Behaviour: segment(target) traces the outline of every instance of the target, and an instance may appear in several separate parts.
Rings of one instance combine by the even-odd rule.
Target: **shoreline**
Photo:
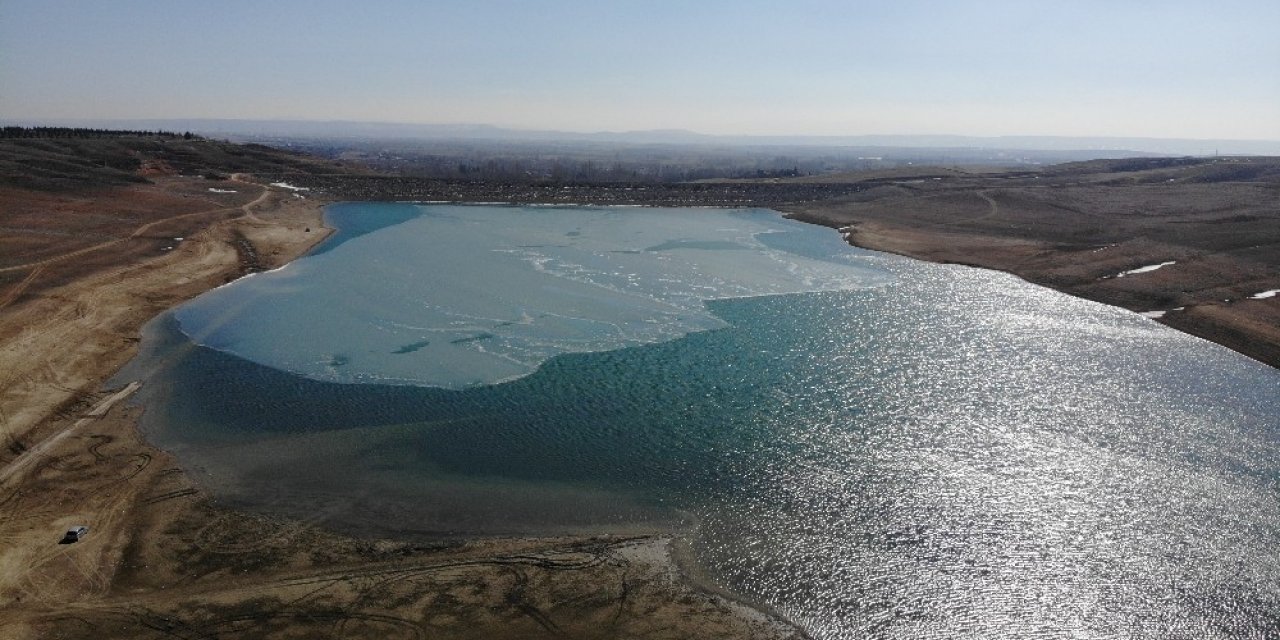
[[[1245,296],[1219,302],[1187,303],[1177,308],[1150,310],[1120,303],[1103,295],[1092,295],[1078,286],[1067,286],[1035,269],[1017,267],[1004,253],[1022,254],[1031,251],[1051,252],[1052,249],[1001,246],[1028,243],[995,236],[977,236],[973,242],[988,251],[985,260],[954,253],[945,234],[931,235],[928,229],[896,228],[878,222],[858,219],[843,219],[798,207],[782,207],[776,209],[787,218],[829,228],[839,233],[850,246],[938,264],[950,264],[998,271],[1015,276],[1027,282],[1075,297],[1121,308],[1144,316],[1167,327],[1221,346],[1267,366],[1280,369],[1280,325],[1269,321],[1280,320],[1280,314],[1269,310],[1257,312],[1261,320],[1248,316],[1241,317],[1232,305],[1243,302],[1262,302],[1271,298],[1253,298]]]
[[[49,373],[73,369],[78,375],[73,385],[56,383],[57,392],[34,395],[6,386],[0,411],[9,447],[0,484],[0,511],[9,516],[0,531],[8,546],[0,552],[0,609],[10,612],[0,624],[0,635],[22,638],[92,631],[105,637],[132,637],[162,620],[192,628],[216,623],[217,618],[257,620],[255,629],[297,629],[320,619],[354,637],[383,637],[410,629],[444,631],[446,636],[471,637],[487,626],[485,637],[521,637],[544,630],[592,635],[605,622],[637,638],[675,625],[687,635],[760,638],[805,638],[804,632],[775,614],[700,580],[676,557],[671,536],[562,536],[550,538],[478,538],[422,543],[346,536],[306,522],[220,507],[168,453],[151,445],[139,429],[140,408],[125,405],[103,385],[136,355],[141,328],[154,317],[208,290],[265,269],[279,268],[312,250],[332,234],[322,221],[327,199],[301,199],[260,184],[263,192],[234,219],[214,221],[167,254],[70,282],[33,301],[11,307],[0,318],[0,353],[17,362],[59,353],[69,341],[90,346],[48,364]],[[404,601],[428,602],[455,624],[432,626],[397,611],[362,611],[380,607],[351,582],[369,576],[402,576],[418,571],[422,576],[393,589]],[[21,327],[27,314],[49,313],[84,297],[96,312],[68,314],[56,340],[40,340]],[[309,611],[290,595],[302,577],[333,583],[327,598],[350,603],[350,614],[335,622],[325,599]],[[91,535],[74,546],[54,545],[60,529],[87,523]],[[460,579],[472,595],[441,603],[440,597],[455,593]],[[559,599],[576,591],[577,609],[563,611]],[[491,586],[507,582],[513,570],[523,578],[499,594]],[[36,495],[56,495],[35,509]]]
[[[1145,314],[1172,328],[1205,339],[1274,367],[1280,367],[1280,305],[1254,296],[1280,287],[1280,215],[1273,205],[1280,186],[1280,161],[1271,156],[1082,161],[1020,169],[925,165],[787,178],[726,179],[656,184],[563,182],[471,181],[371,175],[314,177],[306,186],[349,200],[457,203],[488,201],[547,205],[577,203],[687,207],[768,208],[798,220],[853,232],[852,245],[936,263],[952,263],[1002,271],[1063,293]],[[1176,263],[1153,272],[1141,271],[1124,278],[1117,274],[1171,262]]]
[[[47,436],[41,441],[10,447],[0,482],[0,514],[31,507],[36,494],[74,492],[52,529],[41,518],[51,513],[23,514],[0,526],[0,540],[19,539],[18,549],[0,550],[0,609],[12,612],[13,620],[0,621],[0,636],[37,637],[84,630],[65,622],[69,606],[107,637],[129,637],[163,618],[197,628],[251,616],[260,625],[326,620],[326,624],[357,625],[356,637],[388,637],[391,629],[427,628],[406,612],[435,606],[442,616],[458,622],[462,613],[505,603],[509,616],[467,621],[508,631],[484,634],[487,638],[546,632],[587,635],[605,620],[624,620],[635,637],[677,623],[689,634],[761,638],[809,636],[778,612],[715,584],[692,558],[688,540],[670,535],[571,535],[548,537],[466,537],[416,542],[392,535],[382,538],[343,534],[314,523],[219,506],[170,455],[147,442],[138,425],[139,409],[110,405],[111,393],[99,387],[93,394],[70,397],[34,428]],[[166,255],[149,282],[166,284],[168,296],[137,291],[162,312],[206,290],[266,268],[280,268],[332,237],[327,230],[300,237],[301,223],[290,230],[265,222],[263,214],[213,223],[179,252]],[[1071,295],[1086,297],[1033,280],[1016,271],[957,261],[940,261],[857,242],[847,228],[775,207],[782,216],[835,229],[850,245],[931,262],[948,262],[998,270]],[[368,580],[395,582],[394,596],[413,606],[389,611],[354,583]],[[55,529],[88,521],[94,532],[77,547],[46,549]],[[270,601],[297,603],[303,584],[325,583],[326,598],[292,609]],[[289,220],[313,225],[330,201],[308,200],[305,206],[288,196],[284,202],[311,212]],[[111,378],[139,347],[136,337],[112,358],[123,360],[98,381]],[[115,271],[104,281],[94,277],[79,285],[81,293],[98,295],[97,287],[125,277]],[[203,276],[174,281],[191,259],[202,257]],[[648,609],[629,618],[604,616],[640,602]],[[472,595],[445,603],[422,600],[462,589]],[[277,247],[276,251],[254,249],[250,270],[241,247],[258,239],[254,247]],[[15,459],[25,467],[12,475],[32,475],[30,484],[9,481]],[[557,606],[569,594],[584,606],[570,613]],[[46,454],[41,447],[56,436],[64,441]],[[326,607],[343,602],[341,623]],[[473,637],[448,624],[446,636]],[[30,566],[53,575],[32,579]],[[60,292],[53,299],[64,305],[69,297]],[[503,583],[501,594],[484,586]],[[127,322],[111,329],[127,334]],[[35,464],[27,456],[46,456]]]

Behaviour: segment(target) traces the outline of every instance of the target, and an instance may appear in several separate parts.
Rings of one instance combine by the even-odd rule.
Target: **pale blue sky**
[[[470,1],[466,2],[263,0],[0,0],[0,118],[284,118],[487,124],[582,131],[684,128],[708,133],[833,134],[1101,135],[1280,139],[1280,4],[1277,0],[1051,1],[1046,0],[821,2],[691,2]]]

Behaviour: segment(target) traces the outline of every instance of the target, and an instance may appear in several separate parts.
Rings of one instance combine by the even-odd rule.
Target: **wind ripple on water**
[[[143,386],[150,406],[142,418],[149,434],[204,472],[204,482],[234,503],[303,516],[324,512],[327,524],[363,532],[430,531],[495,534],[698,527],[691,533],[697,558],[716,579],[802,623],[817,638],[1059,638],[1280,638],[1280,374],[1242,357],[1118,309],[1067,297],[1005,275],[975,269],[925,264],[851,251],[861,264],[892,271],[891,284],[874,288],[838,287],[788,295],[709,301],[700,328],[677,339],[548,357],[535,372],[504,383],[454,390],[313,380],[208,349],[181,349],[160,383]],[[657,217],[669,237],[636,242],[636,250],[713,252],[712,261],[749,252],[691,240],[675,218]],[[742,235],[792,262],[824,241],[798,232]],[[440,338],[398,336],[380,347],[390,363],[425,354]],[[457,348],[476,349],[507,338],[476,320],[506,315],[466,312],[467,331]],[[662,286],[699,285],[699,279],[663,273]],[[508,209],[510,233],[522,237],[523,215]],[[586,224],[578,235],[558,234],[561,242],[581,242],[593,232]],[[633,230],[600,211],[613,233]],[[595,278],[605,270],[593,267],[572,277]],[[639,286],[627,275],[616,289]],[[306,286],[302,276],[279,284]]]

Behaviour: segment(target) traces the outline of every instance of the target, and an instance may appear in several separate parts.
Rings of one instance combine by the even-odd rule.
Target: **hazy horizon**
[[[782,131],[775,133],[720,133],[680,127],[624,128],[560,128],[529,126],[508,126],[490,122],[470,121],[363,120],[340,118],[282,118],[193,117],[179,116],[150,118],[144,117],[99,118],[89,117],[8,116],[0,113],[0,124],[18,126],[93,126],[109,127],[140,126],[150,128],[198,123],[222,123],[232,132],[240,124],[263,128],[273,124],[283,126],[383,127],[399,127],[476,132],[494,131],[538,134],[601,135],[666,134],[714,139],[797,139],[828,140],[870,138],[946,138],[984,140],[1007,139],[1116,140],[1144,140],[1228,141],[1280,143],[1280,138],[1236,138],[1180,136],[1024,134],[968,134],[945,130],[908,133],[891,131],[871,133],[803,133],[795,131]]]
[[[804,135],[718,135],[683,129],[660,129],[617,131],[581,131],[523,128],[505,128],[485,123],[435,123],[278,119],[190,119],[186,118],[138,119],[0,118],[0,126],[58,126],[142,130],[187,131],[206,136],[244,142],[348,141],[353,144],[381,141],[532,145],[605,144],[621,148],[654,145],[695,148],[724,148],[797,150],[842,149],[849,151],[979,149],[1008,152],[1098,152],[1102,158],[1109,152],[1195,156],[1228,155],[1280,156],[1280,140],[1264,140],[1081,136],[971,136],[944,133],[909,135],[883,134],[840,136]]]
[[[214,5],[127,2],[108,6],[63,0],[18,0],[0,5],[0,117],[8,119],[225,119],[487,124],[510,129],[591,132],[685,130],[710,135],[796,136],[934,135],[1280,140],[1279,5],[1258,0],[1203,3],[1179,0],[1147,8],[1113,3],[963,2],[940,7],[917,1],[886,4],[807,2],[784,5],[744,2],[595,4],[559,0],[543,3],[492,2],[442,7],[400,0],[387,0],[371,7],[342,2],[287,0],[266,5],[235,0]]]

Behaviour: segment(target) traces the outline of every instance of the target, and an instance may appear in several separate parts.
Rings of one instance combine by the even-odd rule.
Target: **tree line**
[[[126,130],[74,127],[39,127],[5,126],[0,128],[0,138],[7,139],[31,139],[35,138],[50,139],[80,139],[130,137],[155,137],[175,139],[199,139],[200,137],[188,131],[183,133],[161,130]]]

